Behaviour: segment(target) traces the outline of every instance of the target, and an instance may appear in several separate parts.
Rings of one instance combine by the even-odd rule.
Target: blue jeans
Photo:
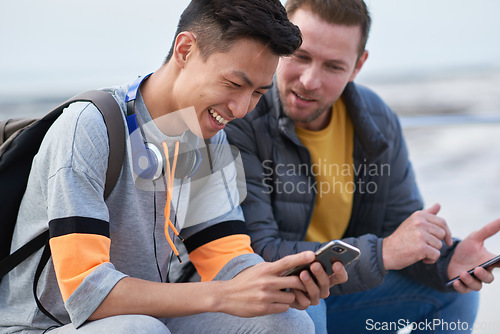
[[[389,272],[381,286],[367,291],[341,296],[330,296],[325,303],[309,308],[308,312],[316,326],[316,333],[332,333],[336,334],[347,333],[351,334],[372,333],[395,333],[406,326],[413,329],[412,333],[471,333],[479,303],[479,293],[475,292],[466,294],[439,292],[416,282],[396,272]],[[327,332],[324,325],[325,318],[327,322]]]

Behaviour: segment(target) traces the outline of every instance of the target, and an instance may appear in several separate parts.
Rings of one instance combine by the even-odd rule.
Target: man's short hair
[[[364,1],[362,0],[288,0],[285,6],[289,16],[292,16],[299,8],[305,8],[310,10],[321,18],[326,22],[332,24],[350,26],[359,26],[361,29],[361,36],[360,43],[358,47],[358,55],[361,56],[365,50],[366,45],[368,38],[371,25],[371,19],[370,14]]]
[[[293,54],[303,42],[299,28],[291,23],[283,6],[279,0],[192,0],[188,6],[181,15],[173,43],[165,62],[169,61],[172,56],[176,37],[183,31],[188,31],[194,34],[198,43],[201,55],[205,61],[213,52],[226,52],[238,39],[249,38],[261,42],[268,47],[276,56],[284,56]]]

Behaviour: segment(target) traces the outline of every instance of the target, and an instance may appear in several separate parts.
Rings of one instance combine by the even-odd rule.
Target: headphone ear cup
[[[175,178],[179,179],[192,177],[196,172],[200,166],[202,161],[202,157],[200,151],[196,148],[189,144],[185,142],[179,142],[179,151],[175,173]],[[173,148],[169,153],[169,157],[171,162],[173,161]]]
[[[146,143],[140,150],[135,150],[132,155],[134,172],[139,177],[146,180],[155,180],[162,175],[163,167],[163,158],[160,152],[156,146],[150,143]]]
[[[163,156],[158,148],[154,144],[150,143],[146,143],[146,150],[148,154],[148,163],[149,161],[148,168],[143,172],[144,176],[140,175],[141,178],[155,180],[159,178],[163,173]]]
[[[191,172],[188,177],[192,177],[199,169],[202,163],[202,155],[199,149],[197,147],[194,151],[195,159]]]
[[[134,173],[140,178],[148,180],[154,180],[158,178],[162,175],[163,167],[163,158],[161,153],[157,147],[150,143],[144,143],[137,125],[136,115],[134,114],[127,116],[127,125],[128,125],[132,157],[132,164]]]

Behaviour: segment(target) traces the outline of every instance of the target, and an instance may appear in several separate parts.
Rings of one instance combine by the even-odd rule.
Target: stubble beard
[[[311,112],[304,115],[299,111],[302,111],[298,108],[295,109],[299,112],[293,113],[290,112],[290,108],[287,103],[283,103],[283,110],[286,116],[290,118],[293,122],[308,123],[314,121],[326,112],[332,108],[326,107],[320,107],[316,109]]]

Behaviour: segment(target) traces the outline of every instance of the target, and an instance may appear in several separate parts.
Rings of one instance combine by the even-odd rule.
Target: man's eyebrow
[[[240,71],[234,71],[234,74],[240,77],[248,86],[253,87],[254,85],[253,83],[244,72]],[[259,87],[259,89],[263,89],[266,90],[270,89],[273,85],[273,83],[270,84],[265,86]]]
[[[260,89],[267,90],[271,89],[273,85],[273,83],[270,84],[265,86],[260,87]]]
[[[328,59],[324,60],[325,63],[329,65],[342,66],[346,66],[348,65],[344,60],[335,58],[331,58],[333,59]],[[310,52],[309,52],[301,46],[293,55],[300,54],[311,57]]]

